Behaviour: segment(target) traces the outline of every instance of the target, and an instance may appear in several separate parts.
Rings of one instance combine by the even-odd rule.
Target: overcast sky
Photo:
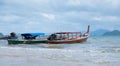
[[[113,30],[117,29],[120,30],[120,0],[0,0],[0,32],[5,33],[9,33],[13,31],[18,33],[25,32],[49,32],[68,31],[82,31],[86,30],[88,25],[90,25],[92,31],[99,29],[104,29]]]

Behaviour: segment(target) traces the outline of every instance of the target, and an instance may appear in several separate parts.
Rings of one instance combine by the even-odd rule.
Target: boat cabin
[[[82,37],[82,33],[80,32],[59,32],[51,34],[48,38],[48,40],[71,40],[76,39]]]
[[[27,40],[32,39],[36,39],[36,37],[40,37],[38,38],[43,37],[45,37],[45,33],[25,33],[21,34],[22,38]]]

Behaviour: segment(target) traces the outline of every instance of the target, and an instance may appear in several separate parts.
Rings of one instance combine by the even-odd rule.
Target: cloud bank
[[[91,25],[91,30],[104,29],[112,30],[116,29],[120,30],[120,4],[120,0],[82,0],[1,0],[0,3],[0,31],[3,32],[7,33],[13,31],[15,31],[19,33],[22,32],[47,32],[66,31],[81,31],[86,30],[87,26],[87,25]]]

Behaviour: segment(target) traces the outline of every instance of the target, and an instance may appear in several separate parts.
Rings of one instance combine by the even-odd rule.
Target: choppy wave
[[[0,64],[0,66],[9,66],[9,65],[13,66],[17,66],[15,65],[20,64],[20,66],[48,66],[52,64],[54,64],[51,66],[89,66],[110,66],[110,65],[114,66],[118,66],[120,65],[119,61],[120,63],[120,39],[116,38],[112,38],[108,37],[109,38],[96,37],[92,37],[94,38],[89,38],[88,41],[82,44],[72,44],[66,45],[68,44],[56,45],[39,44],[33,45],[20,44],[18,45],[8,45],[6,41],[0,41],[0,63],[2,63],[3,65]],[[7,62],[8,64],[5,63]],[[10,64],[13,63],[15,64]],[[22,64],[23,63],[25,64]]]

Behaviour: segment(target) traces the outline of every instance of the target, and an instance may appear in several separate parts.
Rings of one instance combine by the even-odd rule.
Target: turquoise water
[[[72,44],[52,45],[43,44],[29,45],[24,44],[14,45],[9,45],[8,46],[7,41],[3,40],[0,41],[0,66],[119,66],[120,64],[120,37],[102,37],[98,36],[100,37],[90,37],[87,41],[87,42],[81,44],[81,43],[76,44]]]

